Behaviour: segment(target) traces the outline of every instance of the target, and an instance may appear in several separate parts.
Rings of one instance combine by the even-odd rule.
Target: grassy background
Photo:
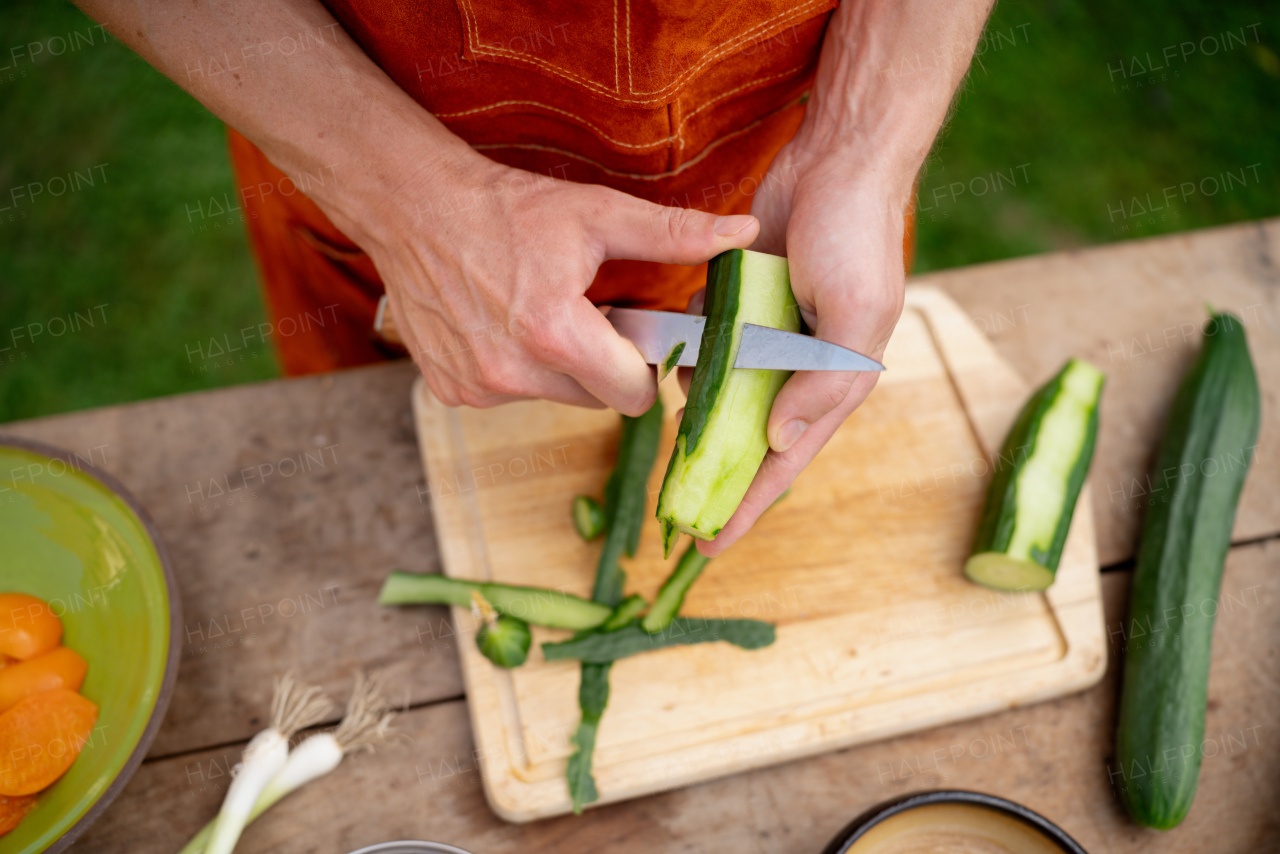
[[[187,211],[233,191],[222,126],[203,108],[62,0],[7,0],[0,13],[0,348],[0,421],[276,376],[279,368],[269,347],[260,343],[243,363],[201,373],[187,352],[201,341],[260,322],[265,312],[239,217],[203,221]],[[922,177],[918,269],[922,271],[1280,214],[1280,14],[1263,3],[1005,1],[995,11],[968,83]],[[96,175],[95,184],[62,195],[12,199],[11,188],[73,173]],[[83,318],[77,331],[12,342],[9,329],[78,314]],[[1163,188],[1191,182],[1198,190],[1153,215],[1138,215],[1131,199],[1163,201]],[[30,59],[25,44],[80,33],[79,49]],[[1238,178],[1229,191],[1206,181],[1229,172]],[[1148,55],[1166,68],[1143,74]],[[1185,59],[1179,45],[1194,43]]]

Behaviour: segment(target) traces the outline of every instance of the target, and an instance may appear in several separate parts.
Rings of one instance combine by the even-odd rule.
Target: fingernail
[[[732,236],[738,234],[750,225],[754,217],[747,215],[718,216],[715,225],[715,234],[719,236],[726,237]]]
[[[775,450],[781,453],[789,450],[799,439],[808,427],[808,423],[800,419],[794,419],[784,424],[778,432]]]

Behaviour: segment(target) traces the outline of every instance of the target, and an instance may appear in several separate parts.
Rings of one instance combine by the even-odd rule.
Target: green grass
[[[256,274],[239,217],[214,221],[187,211],[234,192],[222,128],[203,108],[62,0],[9,0],[0,10],[0,86],[0,209],[0,348],[0,421],[101,405],[276,376],[279,368],[269,345],[250,346],[244,363],[218,367],[187,354],[211,337],[234,336],[265,318]],[[1280,15],[1259,3],[1134,2],[1001,2],[992,19],[981,54],[922,178],[918,271],[1240,221],[1280,214],[1280,42]],[[1162,190],[1230,173],[1237,177],[1230,190],[1189,195],[1154,215],[1136,216],[1132,199],[1162,201]],[[1133,72],[1132,60],[1190,40],[1198,44],[1192,56],[1175,58],[1154,86]],[[57,187],[54,178],[76,172],[96,175],[93,187],[13,202],[11,188],[31,184]],[[80,49],[31,59],[11,47],[79,32]],[[70,316],[75,330],[13,342],[11,330]],[[1248,44],[1221,48],[1223,32],[1243,29]],[[1198,46],[1205,37],[1219,40],[1219,53],[1206,56]],[[1001,183],[980,196],[983,178]]]
[[[211,336],[232,335],[264,319],[264,309],[243,223],[190,218],[186,210],[233,191],[223,126],[201,106],[121,44],[104,36],[82,13],[62,1],[5,3],[0,14],[0,69],[0,208],[0,267],[0,348],[0,400],[1,421],[277,376],[275,354],[259,343],[245,363],[215,369],[186,353]],[[28,59],[25,46],[15,60],[9,48],[79,32],[78,50]],[[39,325],[70,315],[72,321],[60,337],[47,332],[13,342],[12,328]],[[58,178],[77,171],[95,181],[56,197]],[[12,187],[33,184],[50,188],[33,199],[12,199]]]

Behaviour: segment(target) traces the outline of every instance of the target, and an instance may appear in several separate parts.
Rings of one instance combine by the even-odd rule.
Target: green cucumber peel
[[[695,542],[690,544],[672,572],[665,581],[643,621],[642,626],[645,631],[651,633],[660,632],[667,628],[676,617],[690,588],[710,560],[699,553]]]
[[[592,597],[595,601],[614,607],[621,599],[626,577],[618,562],[623,555],[633,557],[638,546],[648,492],[648,480],[656,459],[663,418],[663,406],[660,395],[648,411],[636,418],[624,416],[616,466],[605,486],[605,543],[599,560]]]
[[[601,664],[643,653],[676,646],[722,641],[753,651],[770,645],[777,639],[774,625],[760,621],[743,619],[726,620],[676,617],[662,632],[648,633],[638,620],[612,632],[587,632],[565,641],[542,644],[542,653],[547,660],[578,659],[587,664]]]

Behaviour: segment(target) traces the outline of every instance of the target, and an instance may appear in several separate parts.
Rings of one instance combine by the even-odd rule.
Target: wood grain
[[[349,758],[335,773],[285,800],[248,829],[237,851],[336,854],[375,842],[403,838],[439,840],[487,854],[539,851],[684,852],[726,851],[815,854],[850,818],[874,804],[904,792],[939,787],[982,790],[1024,802],[1064,827],[1093,854],[1134,854],[1155,850],[1168,854],[1229,854],[1269,850],[1280,832],[1280,820],[1273,807],[1280,795],[1280,730],[1273,711],[1280,700],[1280,542],[1234,548],[1228,561],[1215,636],[1204,763],[1196,803],[1184,824],[1166,833],[1144,830],[1127,821],[1109,787],[1118,656],[1129,572],[1103,575],[1110,662],[1107,677],[1095,687],[1077,695],[664,793],[571,816],[520,825],[501,822],[485,803],[464,702],[451,701],[408,712],[397,725],[415,738],[409,747]],[[113,808],[84,838],[79,850],[99,852],[173,852],[217,809],[226,779],[215,775],[229,759],[224,749],[145,764]]]
[[[376,592],[391,567],[438,572],[438,560],[417,452],[406,399],[415,372],[405,363],[329,376],[274,382],[5,425],[0,430],[77,451],[117,476],[148,509],[172,555],[184,612],[182,659],[174,698],[150,755],[158,756],[244,740],[261,728],[269,707],[272,678],[291,666],[305,679],[333,689],[346,684],[353,670],[394,664],[404,672],[414,702],[461,696],[461,683],[450,625],[445,609],[388,610],[375,605]]]
[[[915,281],[936,285],[952,295],[1028,382],[1041,384],[1072,355],[1090,360],[1109,376],[1101,406],[1101,429],[1092,472],[1100,558],[1104,566],[1132,557],[1144,503],[1161,498],[1160,481],[1148,482],[1158,436],[1176,385],[1198,349],[1208,304],[1234,312],[1244,322],[1263,395],[1262,427],[1252,468],[1237,515],[1233,538],[1239,542],[1280,533],[1280,220],[1271,220],[957,269],[920,277]]]
[[[687,615],[761,617],[778,625],[778,641],[766,650],[746,651],[719,644],[677,647],[620,661],[612,668],[610,705],[597,740],[594,773],[603,804],[1047,698],[1089,686],[1101,675],[1105,660],[1089,496],[1081,501],[1055,585],[1049,594],[998,594],[972,585],[960,573],[982,503],[991,459],[1029,390],[949,298],[935,288],[914,288],[885,360],[888,369],[873,394],[744,541],[711,565],[684,603]],[[598,493],[608,475],[619,423],[616,415],[533,401],[489,411],[448,409],[429,397],[420,382],[414,404],[445,571],[452,576],[542,586],[588,596],[599,546],[584,544],[572,530],[568,508],[575,493]],[[527,821],[569,811],[564,769],[578,717],[576,662],[545,662],[536,652],[524,667],[503,672],[465,643],[459,649],[489,803],[506,820]],[[627,589],[651,598],[673,563],[660,559],[657,521],[647,518]],[[667,413],[660,456],[670,453],[681,395],[673,380],[664,385]],[[665,468],[658,465],[649,490],[656,496]],[[454,610],[459,626],[472,622],[466,610]],[[538,641],[565,635],[536,629]]]

